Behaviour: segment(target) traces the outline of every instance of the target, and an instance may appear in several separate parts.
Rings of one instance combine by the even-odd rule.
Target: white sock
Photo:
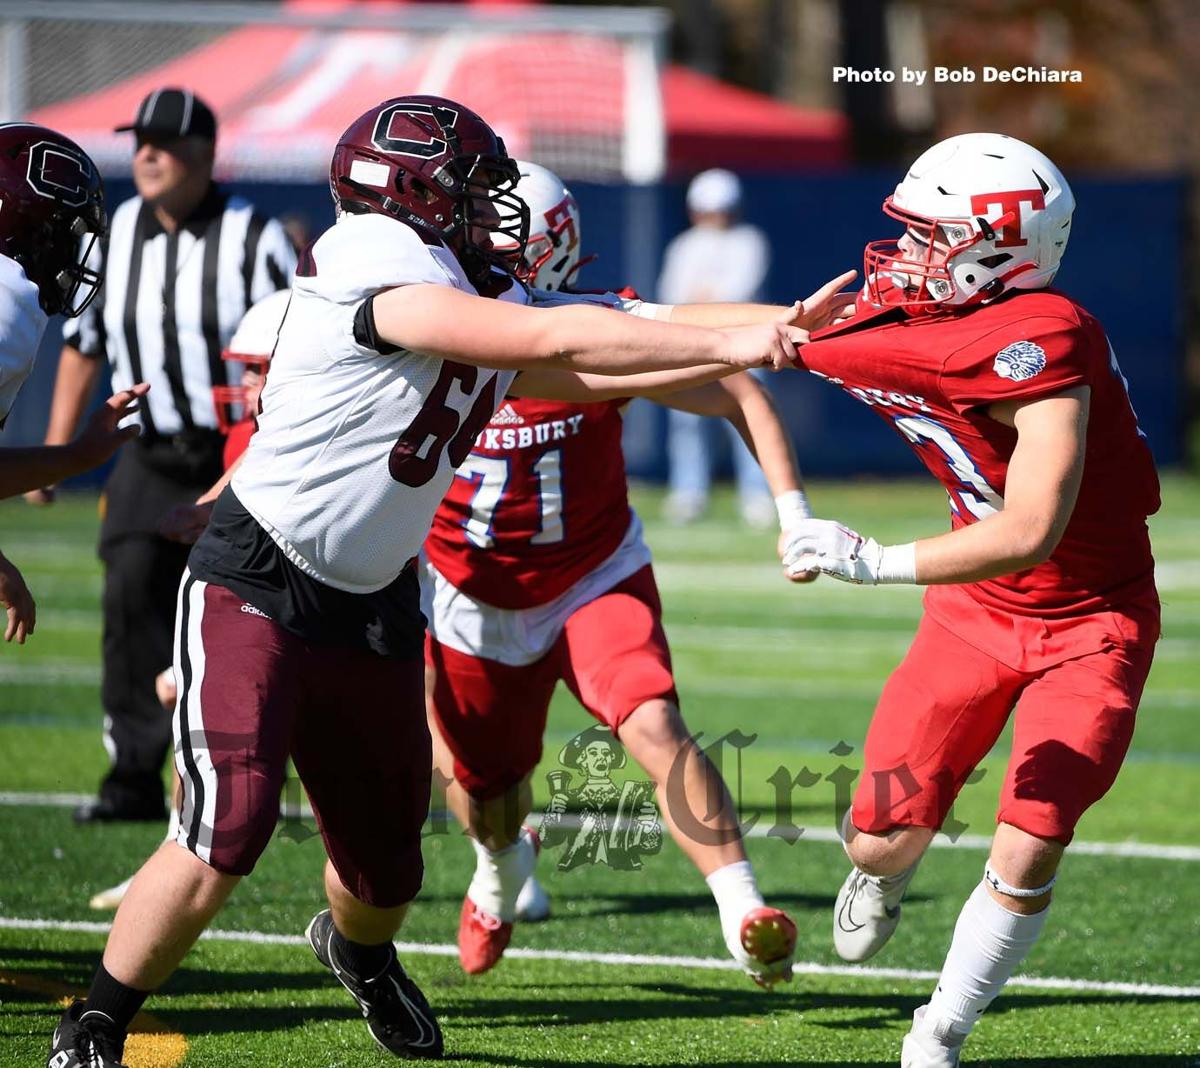
[[[1036,943],[1048,915],[1049,907],[1034,915],[1022,915],[1011,912],[997,903],[982,881],[967,900],[957,921],[952,941],[936,989],[929,1002],[928,1018],[949,1022],[956,1031],[968,1033]]]
[[[723,935],[732,953],[735,946],[740,947],[740,933],[741,921],[748,912],[765,904],[758,889],[753,870],[748,860],[729,864],[716,870],[706,877],[706,881],[715,899],[719,912]]]
[[[516,914],[516,902],[523,884],[532,870],[533,851],[532,842],[527,839],[526,833],[523,829],[517,842],[503,850],[495,851],[489,850],[473,838],[470,839],[476,852],[477,862],[474,876],[466,894],[477,907],[504,922],[513,922]]]
[[[180,826],[180,816],[179,809],[173,802],[169,810],[169,819],[168,828],[165,841],[173,841],[177,838]]]

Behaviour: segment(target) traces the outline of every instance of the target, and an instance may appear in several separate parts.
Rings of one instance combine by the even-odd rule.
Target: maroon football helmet
[[[331,161],[330,182],[332,196],[339,211],[387,213],[414,228],[427,242],[444,242],[452,249],[471,281],[478,284],[485,282],[493,264],[511,272],[519,260],[528,237],[529,213],[525,203],[512,191],[519,177],[516,163],[507,154],[503,142],[482,118],[461,104],[436,96],[405,96],[386,101],[362,115],[342,134]],[[503,252],[492,247],[491,234],[505,237]]]
[[[70,139],[43,126],[26,123],[0,123],[0,251],[20,264],[28,278],[38,287],[41,307],[49,314],[77,315],[85,309],[99,290],[102,277],[86,263],[95,242],[105,236],[107,229],[102,180],[89,156]]]

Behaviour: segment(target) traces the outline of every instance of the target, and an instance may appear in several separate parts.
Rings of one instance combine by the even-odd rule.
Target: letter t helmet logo
[[[1002,215],[994,224],[999,232],[995,248],[1023,247],[1028,243],[1021,232],[1021,203],[1029,203],[1032,210],[1042,210],[1045,206],[1044,193],[1039,189],[1021,190],[978,194],[971,196],[971,209],[973,213],[986,215],[990,206],[999,205]]]

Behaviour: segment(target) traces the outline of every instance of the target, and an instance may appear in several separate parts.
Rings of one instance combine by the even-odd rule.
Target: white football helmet
[[[514,191],[528,206],[530,216],[528,241],[515,270],[519,278],[532,287],[548,290],[558,290],[569,287],[580,267],[595,257],[580,258],[581,225],[579,208],[576,200],[560,178],[550,170],[535,163],[517,160],[517,166],[520,176]],[[493,236],[494,248],[503,252],[504,245]]]
[[[258,301],[247,310],[221,356],[222,360],[239,363],[264,375],[273,355],[277,339],[291,296],[290,288],[277,291]],[[213,394],[220,430],[226,434],[235,422],[231,406],[238,404],[241,420],[254,415],[246,409],[246,388],[242,385],[221,384],[213,386]]]
[[[865,249],[864,270],[868,294],[874,303],[920,307],[984,303],[1011,289],[1036,289],[1048,286],[1058,270],[1069,236],[1075,198],[1060,171],[1042,152],[1018,140],[1001,134],[974,133],[951,137],[931,147],[917,159],[883,206],[884,213],[906,225],[907,250],[896,240],[871,242]]]

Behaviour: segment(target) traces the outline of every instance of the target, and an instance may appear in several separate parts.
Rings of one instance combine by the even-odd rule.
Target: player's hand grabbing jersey
[[[621,401],[584,404],[509,398],[480,433],[435,516],[425,550],[435,568],[456,587],[476,600],[504,609],[527,609],[553,600],[602,563],[619,547],[631,522],[621,441]]]
[[[344,216],[314,244],[300,265],[262,400],[259,428],[231,485],[236,495],[295,566],[322,583],[352,593],[368,593],[389,585],[419,550],[437,506],[474,441],[503,398],[516,373],[481,369],[407,351],[382,354],[365,344],[361,313],[364,302],[383,290],[407,284],[436,284],[476,293],[449,249],[428,246],[404,223],[376,214]],[[526,291],[514,284],[498,298],[526,304]]]
[[[1051,559],[1031,569],[965,587],[977,601],[1018,614],[1054,616],[1101,610],[1153,594],[1153,567],[1146,518],[1159,509],[1159,485],[1150,450],[1138,427],[1117,361],[1099,323],[1075,302],[1051,290],[1020,293],[962,315],[951,312],[911,316],[898,309],[863,310],[852,320],[824,331],[800,351],[801,366],[841,386],[891,423],[948,491],[954,528],[980,520],[1002,507],[1008,463],[1016,443],[1017,431],[986,416],[987,405],[1005,400],[1033,400],[1086,384],[1091,391],[1083,480],[1073,515]]]

